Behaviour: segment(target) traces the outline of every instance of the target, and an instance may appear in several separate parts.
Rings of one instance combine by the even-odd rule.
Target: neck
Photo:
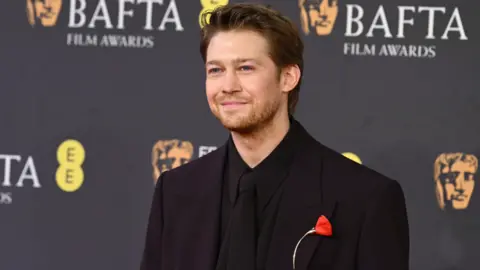
[[[288,131],[290,126],[288,114],[284,115],[279,115],[274,117],[274,119],[260,129],[247,134],[242,134],[235,132],[231,132],[232,138],[238,152],[247,165],[252,168],[256,166],[268,156],[279,144],[283,139]]]

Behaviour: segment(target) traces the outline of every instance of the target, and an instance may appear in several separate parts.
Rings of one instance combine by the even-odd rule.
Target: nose
[[[465,190],[464,187],[464,178],[460,176],[456,179],[455,187],[455,191],[456,191],[461,194],[463,194]]]
[[[229,93],[233,92],[240,91],[239,80],[235,72],[230,71],[225,73],[223,84],[223,92]]]

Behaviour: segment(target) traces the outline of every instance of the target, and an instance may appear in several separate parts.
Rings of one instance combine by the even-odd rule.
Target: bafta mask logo
[[[473,155],[461,153],[445,153],[438,156],[434,165],[434,178],[435,182],[437,199],[439,206],[442,210],[447,209],[462,210],[468,208],[470,200],[474,191],[475,182],[474,178],[478,168],[478,159]]]
[[[323,36],[331,34],[338,14],[338,7],[337,0],[299,0],[300,16],[302,28],[303,32],[307,35],[313,30],[318,36]]]
[[[152,156],[153,176],[155,183],[160,175],[160,174],[168,170],[173,169],[182,165],[188,162],[192,159],[193,153],[193,146],[191,142],[174,139],[172,140],[162,140],[155,143],[152,150]]]
[[[36,26],[40,23],[43,27],[51,27],[55,25],[62,7],[62,0],[27,0],[27,15],[29,23],[32,27]]]

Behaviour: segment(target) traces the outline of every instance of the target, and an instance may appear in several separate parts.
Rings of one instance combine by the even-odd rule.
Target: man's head
[[[248,133],[262,128],[283,115],[287,116],[294,111],[298,99],[303,69],[303,43],[293,23],[288,19],[277,12],[264,6],[253,4],[235,4],[220,7],[205,15],[203,19],[209,18],[209,22],[205,22],[202,31],[200,50],[206,69],[206,90],[208,102],[213,114],[218,118],[227,129],[241,133]]]
[[[443,209],[447,206],[457,210],[467,209],[474,190],[475,182],[474,176],[478,168],[478,159],[472,155],[460,153],[451,153],[449,154],[442,154],[436,159],[434,167],[434,178],[436,185],[436,190],[437,198],[440,208]]]

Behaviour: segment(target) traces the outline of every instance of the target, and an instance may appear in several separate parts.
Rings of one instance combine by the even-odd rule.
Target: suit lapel
[[[267,261],[267,270],[289,270],[293,269],[293,254],[295,247],[304,234],[315,226],[317,220],[321,215],[325,215],[330,221],[335,207],[335,201],[326,199],[323,193],[328,192],[322,189],[321,175],[322,171],[321,165],[322,163],[320,150],[309,136],[301,148],[300,146],[296,152],[290,172],[285,182],[274,229]],[[313,235],[309,235],[303,239],[297,250],[295,264],[297,270],[306,270],[313,254],[315,250],[321,243],[325,236]]]

